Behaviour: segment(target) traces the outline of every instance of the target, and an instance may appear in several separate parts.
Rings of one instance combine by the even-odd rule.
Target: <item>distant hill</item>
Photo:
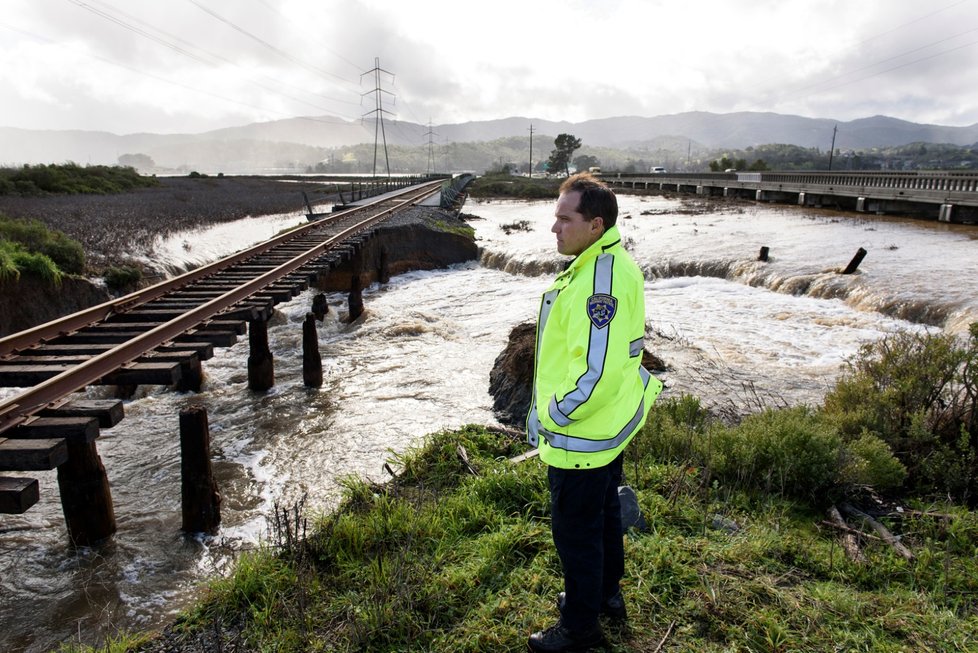
[[[861,149],[902,145],[917,142],[969,145],[978,143],[978,125],[958,127],[913,123],[881,115],[847,122],[761,112],[714,113],[688,112],[654,117],[625,116],[570,123],[518,117],[430,126],[440,147],[453,143],[486,143],[501,139],[528,138],[531,123],[543,157],[550,148],[555,135],[568,132],[582,139],[587,147],[620,149],[660,147],[671,142],[678,153],[683,142],[707,149],[740,148],[776,143],[828,149],[832,141],[832,128],[837,127],[836,148]],[[330,149],[374,142],[375,126],[371,123],[352,122],[329,116],[303,117],[231,127],[198,134],[139,134],[119,135],[106,132],[27,130],[0,126],[0,165],[73,161],[82,164],[114,164],[122,154],[145,154],[152,158],[160,171],[197,169],[202,171],[251,172],[272,169],[303,168],[331,155]],[[429,126],[399,121],[385,121],[384,132],[388,145],[418,148],[424,147]]]

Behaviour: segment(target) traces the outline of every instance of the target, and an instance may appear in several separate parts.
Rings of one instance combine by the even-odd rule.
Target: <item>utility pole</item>
[[[837,125],[835,125],[833,129],[832,143],[830,149],[828,169],[830,171],[832,170],[833,158],[834,154],[835,144],[837,129]]]
[[[433,143],[432,136],[437,136],[437,134],[432,131],[431,126],[432,128],[430,117],[429,119],[428,130],[425,135],[428,137],[428,149],[427,172],[429,175],[435,172],[435,160],[433,150]]]
[[[394,74],[380,68],[379,59],[375,57],[375,68],[362,74],[361,75],[361,83],[364,75],[373,74],[375,79],[375,89],[362,94],[361,96],[367,95],[371,93],[375,93],[375,109],[364,114],[363,117],[372,114],[376,114],[375,119],[375,143],[373,165],[373,176],[376,176],[377,153],[378,141],[378,128],[383,137],[383,141],[387,173],[388,180],[390,177],[390,170],[388,153],[385,133],[383,123],[383,113],[391,113],[383,109],[382,100],[382,93],[387,93],[393,96],[391,92],[386,90],[381,87],[380,73],[384,73],[391,76],[391,82],[393,82]]]
[[[532,178],[533,165],[532,162],[532,147],[534,128],[531,122],[529,129],[530,134],[529,149],[529,165],[528,178]]]

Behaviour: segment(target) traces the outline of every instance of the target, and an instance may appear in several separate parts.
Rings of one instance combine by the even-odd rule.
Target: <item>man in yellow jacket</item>
[[[559,253],[575,257],[542,296],[537,327],[533,398],[527,420],[528,439],[548,466],[553,538],[563,569],[565,591],[557,597],[561,616],[555,626],[529,636],[529,649],[544,652],[580,651],[604,643],[598,615],[623,620],[627,613],[619,585],[624,572],[623,537],[618,489],[622,476],[622,451],[642,426],[663,385],[641,366],[645,326],[643,274],[622,246],[616,222],[618,211],[616,196],[607,186],[586,172],[569,177],[561,186],[553,228]]]

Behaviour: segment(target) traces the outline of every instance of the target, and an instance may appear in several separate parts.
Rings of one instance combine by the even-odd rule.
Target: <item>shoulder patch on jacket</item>
[[[595,294],[590,296],[587,302],[587,310],[588,318],[595,327],[599,329],[603,328],[609,324],[616,314],[617,302],[616,298],[607,294]]]

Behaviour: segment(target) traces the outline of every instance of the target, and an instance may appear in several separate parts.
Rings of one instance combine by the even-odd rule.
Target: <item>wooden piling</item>
[[[203,380],[203,375],[200,357],[196,353],[181,360],[180,365],[181,375],[176,387],[178,392],[192,392],[196,393],[200,392]]]
[[[362,297],[362,291],[360,278],[359,274],[354,273],[351,279],[351,289],[348,298],[349,312],[348,321],[352,322],[362,315],[364,308]]]
[[[378,277],[378,282],[385,284],[390,281],[389,260],[389,254],[386,247],[381,247],[379,256]]]
[[[274,364],[272,355],[268,345],[267,321],[259,319],[249,320],[249,337],[250,351],[248,359],[248,379],[249,389],[261,392],[265,391],[274,386]]]
[[[77,546],[91,546],[102,542],[113,535],[117,529],[112,498],[105,469],[98,454],[94,440],[88,441],[84,438],[67,438],[68,460],[58,467],[57,475],[63,511],[70,539]]]
[[[759,253],[758,260],[764,262],[768,262],[769,252],[769,246],[762,246]]]
[[[206,408],[199,405],[193,405],[179,413],[181,451],[182,495],[182,530],[188,533],[207,533],[212,535],[217,532],[221,521],[220,509],[221,499],[212,469],[209,446],[209,429]]]
[[[303,379],[306,387],[321,387],[323,383],[323,376],[322,361],[319,346],[316,325],[316,315],[310,311],[306,316],[303,326]]]
[[[842,274],[854,274],[867,253],[867,252],[864,248],[860,247],[845,269],[843,270]]]
[[[312,313],[317,320],[321,322],[324,320],[325,316],[328,312],[328,306],[326,297],[324,293],[318,293],[313,297],[312,308]]]

